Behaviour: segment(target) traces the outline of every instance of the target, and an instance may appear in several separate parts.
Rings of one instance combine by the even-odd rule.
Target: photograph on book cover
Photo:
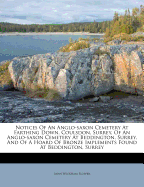
[[[134,1],[128,0],[115,1],[83,0],[72,1],[64,0],[23,0],[22,2],[17,0],[6,0],[0,3],[0,104],[0,152],[89,152],[144,152],[142,144],[143,140],[142,134],[144,121],[144,5],[141,0]],[[82,125],[86,123],[90,125]],[[11,127],[6,125],[11,124]]]
[[[144,36],[144,5],[141,0],[134,1],[128,0],[114,1],[102,0],[104,1],[94,0],[76,0],[78,1],[56,0],[25,0],[21,1],[17,0],[5,0],[0,3],[0,85],[0,123],[144,123]]]
[[[144,183],[143,180],[144,168],[143,164],[0,164],[0,186],[7,187],[45,187],[49,186],[56,187],[60,186],[65,187],[69,186],[70,187],[81,187],[94,186],[107,187],[105,186],[116,187],[114,186],[120,187],[124,186],[131,187],[142,187]]]

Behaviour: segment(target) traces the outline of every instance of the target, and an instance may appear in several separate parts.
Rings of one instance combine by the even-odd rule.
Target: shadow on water
[[[115,90],[111,90],[110,92],[103,94],[99,95],[102,96],[109,96],[113,99],[119,99],[126,98],[130,96],[138,96],[138,94],[127,93],[120,91]],[[92,95],[88,95],[90,96],[87,96],[81,99],[77,100],[77,102],[79,102],[88,101],[88,100],[93,98],[96,96]]]
[[[21,92],[19,90],[13,87],[13,88],[8,89],[5,91],[16,91]]]
[[[110,96],[114,99],[118,99],[117,98],[119,99],[122,98],[126,98],[132,95],[134,96],[138,96],[138,94],[127,93],[120,91],[115,90],[111,90],[111,91],[105,94],[100,95],[103,96]]]

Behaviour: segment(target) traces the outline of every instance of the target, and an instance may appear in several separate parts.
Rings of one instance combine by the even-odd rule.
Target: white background
[[[144,136],[143,134],[144,130],[144,124],[140,123],[115,123],[108,124],[104,123],[98,123],[92,124],[94,123],[84,124],[79,123],[75,124],[68,123],[66,124],[58,123],[52,124],[40,123],[26,124],[20,123],[22,124],[12,124],[9,123],[5,124],[0,124],[0,153],[6,152],[7,153],[15,152],[19,153],[26,152],[32,153],[37,152],[48,152],[52,153],[56,152],[59,153],[82,152],[107,152],[144,152]],[[79,126],[83,125],[97,126],[95,125],[104,126],[121,126],[121,128],[124,126],[128,126],[128,131],[132,132],[131,133],[131,134],[127,136],[137,136],[137,144],[135,145],[130,144],[128,145],[116,144],[118,145],[104,145],[104,148],[102,149],[84,149],[80,150],[74,149],[63,149],[65,150],[59,149],[40,149],[40,145],[34,145],[28,144],[28,143],[24,145],[20,144],[16,145],[12,144],[7,144],[7,139],[8,135],[13,136],[14,134],[14,130],[17,128],[15,127],[20,125],[21,126],[36,126],[39,128],[40,125],[49,126],[49,125],[56,126],[72,126],[79,125]]]

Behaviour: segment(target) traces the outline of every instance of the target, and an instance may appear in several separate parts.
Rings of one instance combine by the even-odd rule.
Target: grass
[[[33,89],[24,91],[24,93],[25,93],[27,97],[36,98],[42,98],[49,101],[53,101],[60,100],[62,99],[58,92],[57,91],[53,89],[49,89],[45,87],[43,88],[42,88],[38,86],[34,86],[34,87]]]
[[[8,67],[10,63],[10,61],[7,61],[6,63],[1,66],[0,67],[0,85],[2,85],[2,86],[6,84],[10,85],[11,83],[12,85],[12,80],[9,72]]]
[[[58,51],[59,52],[65,52],[76,51],[82,49],[91,47],[90,46],[90,42],[97,42],[100,40],[97,38],[90,39],[90,37],[89,37],[85,39],[80,37],[79,39],[78,37],[78,42],[76,39],[75,41],[71,38],[69,38],[69,44],[68,44],[65,46],[61,47]]]
[[[71,42],[67,45],[60,48],[58,52],[65,52],[76,51],[82,49],[91,47],[90,46],[90,44],[86,41],[82,40],[78,40],[80,41]]]
[[[115,35],[112,37],[106,37],[104,38],[104,42],[107,43],[110,41],[117,39],[123,40],[128,42],[133,41],[144,41],[144,36],[132,36],[129,34],[124,33],[120,33],[120,34]]]
[[[90,39],[90,37],[85,38],[85,39],[80,37],[79,39],[78,37],[78,42],[76,39],[75,41],[71,38],[69,38],[69,44],[68,44],[65,46],[61,47],[58,51],[59,52],[65,52],[76,51],[82,49],[91,47],[90,46],[90,42],[98,42],[101,40],[98,38],[94,38]]]

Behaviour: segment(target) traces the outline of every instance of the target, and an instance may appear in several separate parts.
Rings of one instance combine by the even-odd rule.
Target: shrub
[[[133,37],[128,34],[123,34],[125,35],[121,36],[121,40],[132,41],[132,39]]]
[[[1,66],[0,67],[0,83],[1,85],[8,84],[8,85],[12,84],[12,82],[11,77],[9,72],[8,67],[10,63],[10,61],[7,61],[6,63]]]
[[[70,43],[67,45],[60,48],[58,52],[66,52],[75,51],[80,49],[89,48],[90,46],[90,44],[88,42],[80,40],[80,41],[77,42],[76,40],[74,43]]]
[[[96,42],[97,42],[101,39],[97,38],[93,38],[93,39],[90,40]]]
[[[144,41],[144,36],[138,36],[133,39],[136,41]]]
[[[78,38],[78,42],[79,41],[85,40],[82,38]]]
[[[113,39],[119,39],[123,36],[127,34],[125,33],[121,33],[119,34],[115,35],[114,34]]]
[[[113,40],[112,37],[106,37],[108,38],[104,38],[104,42],[106,43]]]
[[[73,40],[70,36],[69,41],[70,44],[71,42],[72,44]]]
[[[34,89],[28,90],[26,90],[25,93],[27,97],[36,98],[42,98],[49,101],[60,100],[61,98],[61,97],[57,91],[53,89],[49,89],[45,87],[43,88],[40,87],[35,85],[33,88]]]

